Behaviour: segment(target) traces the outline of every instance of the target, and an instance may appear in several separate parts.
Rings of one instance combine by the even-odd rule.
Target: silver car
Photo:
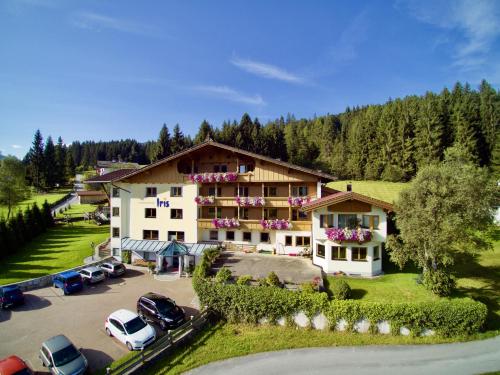
[[[59,335],[51,338],[44,342],[40,350],[39,356],[43,366],[48,368],[51,373],[57,375],[67,375],[71,374],[78,375],[85,373],[88,366],[88,361],[84,356],[72,343],[65,335]]]
[[[93,284],[104,280],[105,279],[105,275],[103,271],[99,268],[94,266],[90,267],[87,267],[79,271],[82,277],[83,281],[89,284]]]

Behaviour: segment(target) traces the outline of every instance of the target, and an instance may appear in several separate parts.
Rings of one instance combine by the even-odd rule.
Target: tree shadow
[[[367,293],[367,291],[363,289],[352,289],[351,292],[351,299],[362,299]]]

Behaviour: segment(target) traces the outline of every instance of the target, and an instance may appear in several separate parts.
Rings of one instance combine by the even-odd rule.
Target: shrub
[[[147,266],[150,272],[154,272],[156,267],[156,264],[153,262],[149,261],[148,263],[147,261]]]
[[[240,285],[249,285],[252,280],[252,276],[250,275],[241,275],[237,280],[237,284]]]
[[[334,300],[342,300],[349,299],[351,296],[351,289],[349,285],[344,279],[340,278],[333,278],[331,282],[330,281],[330,286],[333,296]]]
[[[281,286],[280,280],[274,271],[271,271],[268,275],[266,280],[268,286]]]
[[[122,262],[127,264],[131,264],[131,252],[127,250],[122,250]]]
[[[441,296],[449,296],[456,287],[456,282],[454,277],[446,272],[438,269],[439,270],[428,271],[423,274],[422,282],[424,286],[435,294]]]
[[[216,282],[220,283],[224,283],[231,279],[232,275],[231,271],[227,267],[223,267],[221,268],[220,268],[216,275],[215,280]]]
[[[259,286],[268,286],[267,279],[265,278],[259,278],[257,281]]]
[[[306,293],[313,293],[317,292],[317,290],[314,285],[313,282],[305,282],[301,284],[300,287],[301,292]]]

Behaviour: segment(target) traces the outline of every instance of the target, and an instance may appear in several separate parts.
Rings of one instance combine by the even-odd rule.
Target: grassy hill
[[[391,203],[395,202],[398,197],[400,192],[409,184],[407,183],[398,183],[382,181],[356,181],[342,180],[328,183],[327,187],[342,191],[346,191],[346,187],[348,183],[352,183],[352,191]]]
[[[32,205],[35,201],[40,209],[45,200],[47,200],[49,204],[53,203],[62,198],[68,193],[70,192],[70,189],[58,189],[56,191],[44,194],[33,194],[30,198],[25,200],[20,203],[14,208],[12,210],[11,215],[17,213],[19,209],[24,210],[28,205]],[[0,217],[6,217],[8,210],[6,206],[0,205]]]

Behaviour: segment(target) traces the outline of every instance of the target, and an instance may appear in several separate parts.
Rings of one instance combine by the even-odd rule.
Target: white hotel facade
[[[325,184],[335,179],[330,175],[231,147],[210,140],[140,169],[116,171],[89,179],[87,183],[100,184],[109,197],[111,216],[111,247],[113,256],[120,257],[123,250],[132,250],[133,256],[154,260],[155,254],[173,240],[189,244],[215,241],[225,243],[228,247],[249,250],[265,250],[281,255],[297,255],[307,249],[313,250],[312,262],[328,273],[340,272],[369,276],[382,273],[382,253],[387,231],[387,212],[392,210],[392,205],[352,192],[339,192],[326,188]],[[141,251],[135,251],[131,244],[140,245]]]

